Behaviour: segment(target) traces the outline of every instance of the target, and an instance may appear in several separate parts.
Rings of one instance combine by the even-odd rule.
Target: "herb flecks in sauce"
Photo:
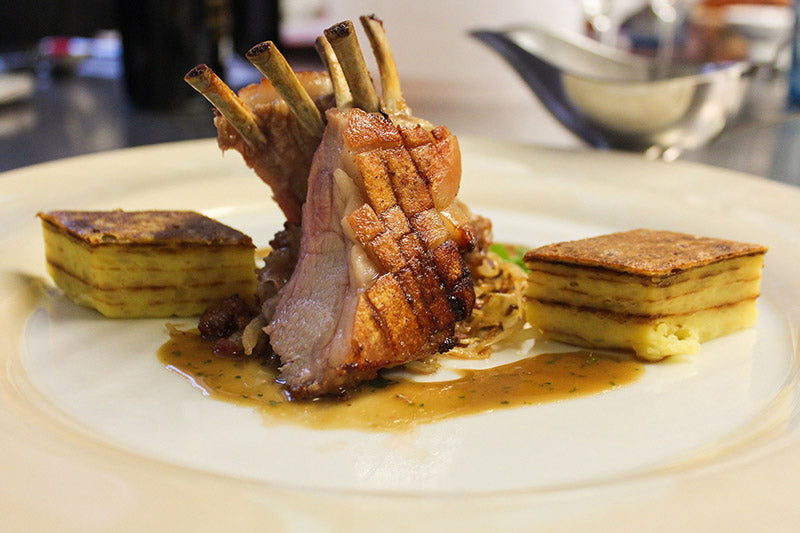
[[[159,356],[164,364],[191,380],[193,384],[215,398],[259,409],[267,422],[279,421],[316,428],[332,429],[389,430],[403,431],[419,425],[454,417],[578,397],[603,392],[636,380],[642,373],[642,365],[636,362],[587,351],[543,354],[489,369],[473,370],[459,370],[460,378],[451,381],[439,382],[396,381],[382,377],[367,383],[346,399],[319,399],[312,401],[291,401],[276,380],[275,370],[256,360],[233,360],[211,356],[211,345],[201,340],[198,335],[184,334],[174,337],[159,349]]]

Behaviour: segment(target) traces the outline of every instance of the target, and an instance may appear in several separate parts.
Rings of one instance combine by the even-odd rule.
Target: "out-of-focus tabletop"
[[[209,137],[215,134],[209,106],[203,101],[193,102],[180,109],[167,111],[155,111],[136,108],[129,100],[119,79],[65,78],[38,81],[35,94],[28,102],[0,105],[0,171],[8,170],[62,158],[103,151],[157,143]]]
[[[36,78],[34,95],[28,100],[0,105],[0,172],[57,159],[108,150],[158,143],[214,137],[211,106],[199,95],[176,108],[161,110],[136,107],[127,95],[121,79],[82,76]],[[684,154],[679,158],[754,174],[800,186],[800,113],[786,106],[787,83],[784,76],[779,76],[754,81],[747,103],[740,117],[706,147]],[[485,137],[562,148],[582,148],[582,142],[555,121],[536,99],[522,87],[509,87],[507,94],[496,94],[479,103],[476,98],[448,98],[441,88],[412,80],[406,86],[406,93],[415,113],[437,123],[446,124],[455,134]]]

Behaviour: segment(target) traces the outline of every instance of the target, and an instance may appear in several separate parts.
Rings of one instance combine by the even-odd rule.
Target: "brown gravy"
[[[275,382],[276,373],[273,369],[253,360],[233,360],[216,357],[212,354],[211,345],[195,334],[175,335],[159,349],[159,358],[168,368],[185,376],[195,386],[214,398],[257,408],[268,422],[278,421],[322,429],[352,429],[377,431],[408,430],[415,426],[454,417],[571,398],[603,392],[634,381],[643,374],[643,366],[637,362],[588,351],[536,355],[513,363],[482,370],[459,370],[460,378],[451,381],[429,382],[378,379],[363,385],[347,399],[319,399],[312,401],[290,401],[281,386]]]

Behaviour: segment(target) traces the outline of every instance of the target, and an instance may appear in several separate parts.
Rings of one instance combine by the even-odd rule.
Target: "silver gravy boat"
[[[533,26],[518,26],[498,31],[480,30],[472,31],[471,35],[495,50],[511,65],[547,108],[561,123],[591,146],[642,151],[663,157],[669,152],[675,156],[684,150],[700,147],[715,137],[741,108],[751,68],[748,62],[662,65],[655,60],[627,53],[577,34],[562,33]]]

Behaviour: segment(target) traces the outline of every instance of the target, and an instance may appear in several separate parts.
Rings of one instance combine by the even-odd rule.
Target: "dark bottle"
[[[196,64],[206,63],[221,74],[218,45],[222,29],[218,26],[220,13],[224,12],[225,0],[121,0],[118,4],[123,47],[123,57],[126,89],[134,103],[143,107],[164,108],[178,105],[194,95],[194,91],[183,80],[184,74]]]

